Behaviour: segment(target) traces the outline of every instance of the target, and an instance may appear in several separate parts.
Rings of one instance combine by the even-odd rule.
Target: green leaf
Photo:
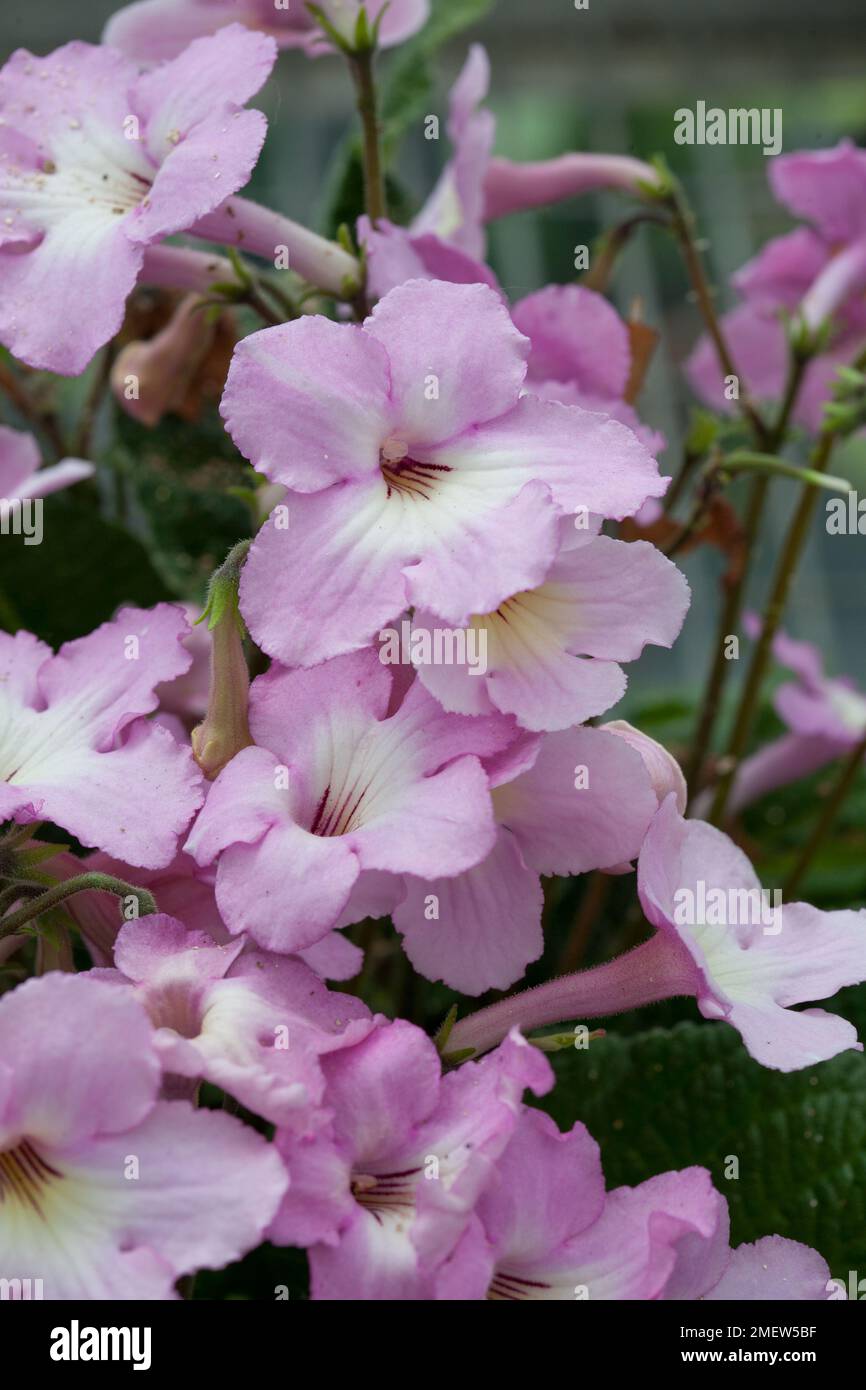
[[[173,596],[156,573],[141,542],[123,528],[106,521],[72,492],[48,497],[44,503],[42,544],[26,546],[21,536],[0,536],[0,591],[10,599],[21,625],[55,646],[86,633],[111,617],[117,607],[125,602],[147,607]]]
[[[120,505],[135,517],[158,573],[176,595],[192,598],[204,593],[211,574],[238,538],[249,533],[251,521],[249,509],[231,490],[249,484],[249,468],[236,452],[214,409],[207,409],[195,424],[169,416],[154,428],[148,428],[120,413],[117,422],[117,438],[107,461],[116,473],[121,496]]]
[[[730,1203],[733,1245],[774,1233],[802,1241],[821,1251],[837,1278],[866,1265],[866,1057],[851,1051],[813,1068],[785,1075],[762,1067],[748,1056],[736,1031],[726,1025],[683,1023],[669,1031],[655,1030],[627,1037],[610,1034],[587,1050],[555,1055],[556,1088],[541,1104],[565,1130],[581,1119],[600,1144],[608,1188],[636,1184],[657,1173],[694,1164],[705,1165]],[[732,1157],[739,1161],[739,1178],[725,1177]]]

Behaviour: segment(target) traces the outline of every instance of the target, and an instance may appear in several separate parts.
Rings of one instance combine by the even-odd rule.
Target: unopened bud
[[[191,737],[193,757],[207,779],[213,780],[236,754],[253,743],[248,724],[249,673],[243,645],[243,625],[239,614],[237,596],[240,573],[250,542],[243,542],[232,551],[224,564],[213,576],[204,615],[211,635],[210,684],[207,713],[203,722],[194,729]]]

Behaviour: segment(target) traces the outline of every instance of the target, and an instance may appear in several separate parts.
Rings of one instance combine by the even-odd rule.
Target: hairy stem
[[[110,892],[121,898],[133,897],[137,899],[139,916],[151,915],[157,911],[155,899],[148,891],[107,874],[90,871],[55,885],[0,921],[0,936],[9,935],[72,895],[82,891],[103,891]]]

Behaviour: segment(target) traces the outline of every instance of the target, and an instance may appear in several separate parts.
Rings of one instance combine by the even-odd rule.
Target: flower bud
[[[249,542],[243,542],[232,551],[224,564],[213,576],[205,612],[212,639],[208,709],[204,721],[194,729],[191,738],[194,759],[206,777],[212,781],[240,750],[253,744],[248,721],[249,673],[243,646],[243,626],[238,609],[237,596],[240,571],[248,549]]]

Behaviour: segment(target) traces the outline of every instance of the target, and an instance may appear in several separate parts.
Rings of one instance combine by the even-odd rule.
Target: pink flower
[[[523,739],[488,762],[496,827],[495,845],[480,863],[458,875],[427,880],[416,869],[405,877],[390,912],[414,967],[430,979],[441,979],[462,993],[476,995],[490,988],[505,988],[521,977],[528,963],[540,956],[543,946],[541,919],[543,897],[539,875],[584,873],[597,868],[621,870],[638,853],[658,803],[642,757],[625,739],[587,727]]]
[[[832,330],[830,342],[808,363],[792,417],[811,430],[818,429],[837,369],[853,360],[866,338],[866,309],[862,300],[866,281],[866,154],[844,140],[835,149],[778,156],[769,165],[769,179],[777,199],[795,215],[807,218],[815,228],[799,228],[771,241],[732,280],[746,301],[721,319],[735,361],[755,398],[778,399],[784,388],[789,358],[783,316],[798,313],[813,331],[829,320]],[[700,339],[686,366],[693,389],[713,408],[729,412],[735,407],[724,395],[722,374],[708,338]]]
[[[782,684],[774,691],[773,702],[777,713],[790,731],[765,745],[744,761],[736,773],[729,804],[732,813],[741,810],[772,791],[808,776],[853,750],[866,732],[866,699],[849,676],[830,677],[824,673],[820,650],[813,645],[780,633],[774,638],[772,650],[777,661],[795,674],[796,680]],[[756,637],[760,630],[760,620],[753,614],[745,614],[744,625],[750,636]],[[711,800],[708,792],[695,804],[698,812]]]
[[[229,431],[239,448],[263,474],[290,489],[285,504],[261,530],[243,570],[240,609],[260,647],[288,665],[308,665],[364,646],[409,606],[437,612],[449,623],[465,624],[473,613],[492,613],[505,598],[540,584],[555,554],[560,516],[581,509],[619,519],[666,490],[654,460],[626,427],[579,409],[522,395],[527,344],[514,328],[498,296],[486,286],[412,281],[387,294],[361,328],[311,316],[249,336],[235,350],[222,407]]]
[[[142,718],[156,707],[155,685],[187,670],[191,660],[180,643],[188,628],[181,610],[163,603],[149,611],[129,607],[90,634],[65,644],[56,655],[30,633],[0,634],[0,816],[21,822],[47,818],[73,833],[83,844],[97,846],[129,863],[157,869],[168,864],[176,852],[179,838],[202,800],[201,779],[189,751],[181,748],[167,731]]]
[[[20,985],[0,999],[0,1044],[3,1103],[0,1109],[0,1183],[4,1232],[1,1273],[4,1278],[42,1279],[45,1299],[171,1300],[175,1279],[203,1267],[220,1268],[259,1243],[286,1190],[286,1177],[275,1151],[258,1135],[227,1114],[191,1108],[187,1103],[158,1101],[160,1071],[147,1015],[129,994],[87,977],[53,973]]]
[[[451,1299],[601,1301],[729,1299],[826,1299],[829,1270],[822,1257],[807,1247],[775,1235],[732,1252],[729,1247],[727,1202],[714,1188],[708,1170],[697,1167],[663,1173],[632,1188],[624,1186],[606,1194],[598,1147],[582,1123],[563,1135],[544,1112],[524,1108],[506,1150],[496,1162],[496,1180],[488,1184],[477,1203],[474,1220],[437,1280],[438,1297]]]
[[[443,1076],[435,1047],[422,1032],[406,1021],[385,1022],[360,1043],[322,1060],[327,1080],[326,1101],[334,1116],[328,1129],[307,1140],[279,1129],[275,1141],[290,1174],[290,1189],[268,1235],[273,1242],[308,1246],[314,1300],[420,1300],[434,1298],[436,1274],[462,1237],[483,1189],[496,1180],[496,1164],[515,1128],[525,1087],[539,1094],[551,1088],[552,1074],[547,1060],[516,1033],[489,1057]]]
[[[480,861],[491,849],[495,835],[487,775],[478,760],[499,750],[514,737],[514,724],[502,716],[473,720],[445,713],[419,684],[414,687],[395,713],[388,715],[392,678],[371,649],[303,671],[286,671],[275,667],[252,684],[249,725],[256,745],[238,752],[212,785],[185,848],[201,866],[217,860],[216,901],[231,932],[245,931],[265,948],[287,953],[313,945],[336,927],[382,911],[378,901],[392,874],[454,875]]]
[[[455,1053],[471,1048],[475,1056],[497,1043],[512,1028],[530,1029],[575,1018],[602,1017],[679,995],[694,996],[704,1017],[723,1020],[737,1027],[750,1054],[763,1065],[787,1072],[812,1065],[849,1048],[862,1049],[852,1025],[843,1018],[818,1009],[795,1011],[790,1006],[835,994],[840,988],[866,979],[866,910],[823,912],[804,903],[770,904],[749,861],[725,834],[700,821],[682,819],[672,792],[652,819],[638,861],[638,891],[645,914],[657,931],[648,941],[609,962],[514,995],[458,1021],[449,1035],[449,1051]]]
[[[632,368],[632,353],[628,328],[604,297],[579,285],[551,285],[515,303],[511,314],[518,329],[529,338],[531,346],[527,375],[528,389],[544,399],[557,400],[609,415],[631,428],[654,455],[665,447],[665,436],[642,424],[633,408],[625,399]]]
[[[842,1017],[817,1009],[794,1011],[790,1006],[831,996],[844,986],[866,979],[866,911],[823,912],[803,902],[775,906],[766,912],[760,882],[745,855],[722,832],[702,822],[683,820],[670,797],[656,815],[640,855],[637,886],[645,915],[683,959],[695,963],[697,1003],[704,1017],[727,1020],[740,1032],[750,1054],[766,1066],[788,1071],[815,1064],[851,1047],[861,1050],[854,1027]]]
[[[604,536],[577,532],[568,526],[559,552],[540,585],[512,595],[492,613],[474,614],[466,626],[478,651],[484,653],[483,669],[470,663],[470,643],[465,642],[466,661],[449,664],[418,663],[419,678],[446,708],[468,715],[498,711],[514,715],[523,727],[534,731],[563,729],[605,712],[623,696],[627,680],[618,662],[638,659],[647,642],[670,647],[680,630],[689,604],[689,586],[677,567],[647,542],[626,543]],[[413,619],[413,631],[431,634],[430,651],[435,651],[433,636],[447,626],[437,614],[419,609]]]
[[[234,21],[269,35],[283,48],[299,48],[312,58],[335,50],[322,29],[299,0],[140,0],[119,10],[107,23],[103,39],[140,63],[152,63],[175,57],[194,37],[216,33]],[[372,22],[380,16],[379,41],[382,47],[390,47],[413,35],[426,21],[429,11],[429,0],[364,0],[368,17]],[[319,0],[319,6],[340,34],[351,43],[361,0]]]
[[[0,496],[3,500],[43,498],[51,493],[65,488],[92,475],[94,471],[92,464],[76,459],[65,459],[59,463],[44,469],[40,469],[41,458],[38,446],[33,436],[0,425]]]
[[[29,365],[75,375],[120,327],[126,299],[142,272],[146,248],[209,214],[248,180],[264,140],[266,122],[261,112],[242,109],[267,78],[277,53],[272,39],[233,25],[213,38],[199,39],[173,61],[142,77],[128,60],[113,49],[73,41],[44,58],[19,49],[0,73],[0,341]]]
[[[321,1056],[360,1040],[372,1026],[366,1006],[353,996],[330,993],[309,968],[299,961],[245,950],[243,939],[219,946],[205,932],[191,931],[174,918],[159,913],[125,925],[118,935],[114,950],[115,970],[98,971],[99,979],[131,983],[155,1029],[153,1044],[167,1079],[187,1078],[190,1097],[202,1077],[227,1091],[250,1110],[270,1120],[306,1131],[316,1123],[316,1111],[325,1090],[320,1064]]]

